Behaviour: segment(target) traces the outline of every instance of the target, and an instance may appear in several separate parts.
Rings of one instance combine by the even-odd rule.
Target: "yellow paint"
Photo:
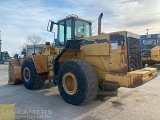
[[[109,55],[109,44],[107,43],[93,43],[95,44],[90,44],[84,47],[84,55],[87,56],[85,55],[94,56],[99,56],[103,55],[104,56]]]
[[[142,61],[148,63],[146,62],[156,63],[160,63],[160,46],[157,46],[151,49],[151,56],[149,57],[145,57],[141,58],[144,60]]]
[[[147,68],[145,69],[128,72],[128,64],[127,51],[126,40],[126,36],[133,36],[137,37],[137,35],[126,31],[119,31],[121,32],[116,32],[107,34],[103,34],[86,38],[85,39],[85,40],[92,41],[92,44],[85,45],[81,45],[80,50],[73,50],[69,49],[64,52],[58,61],[61,64],[67,61],[68,60],[74,59],[78,59],[83,60],[91,64],[95,70],[98,78],[101,81],[110,81],[114,82],[119,83],[119,86],[130,87],[134,87],[138,85],[139,84],[144,83],[150,80],[156,76],[157,74],[157,69],[149,69]],[[37,71],[37,73],[42,73],[46,72],[48,73],[48,77],[52,77],[54,76],[53,69],[53,62],[52,62],[55,58],[63,49],[63,47],[52,47],[47,45],[43,50],[42,53],[35,55],[30,56],[30,57],[33,61]],[[124,36],[124,51],[122,50],[122,46],[115,43],[115,44],[110,43],[110,35],[112,34],[119,34]],[[102,41],[100,40],[104,40],[108,42],[102,42],[98,43],[97,41]]]
[[[151,50],[151,60],[156,61],[154,62],[159,62],[160,64],[160,46],[157,46],[152,49]]]
[[[0,104],[0,120],[15,120],[15,104]]]
[[[130,76],[123,75],[111,74],[107,73],[106,75],[105,73],[105,81],[110,81],[119,83],[119,86],[128,87],[129,87],[131,83],[130,82],[130,78],[131,80]]]
[[[48,63],[47,59],[47,55],[33,55],[29,57],[33,60],[37,73],[41,73],[48,72],[47,61]]]

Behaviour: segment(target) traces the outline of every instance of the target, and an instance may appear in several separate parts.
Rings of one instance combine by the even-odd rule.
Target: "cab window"
[[[89,23],[87,23],[82,21],[76,20],[75,23],[75,38],[82,38],[89,37],[91,35],[90,31],[90,27]]]
[[[65,33],[64,28],[64,21],[59,23],[58,36],[59,39],[58,39],[61,45],[64,45],[64,37],[65,39],[64,35],[64,31]]]

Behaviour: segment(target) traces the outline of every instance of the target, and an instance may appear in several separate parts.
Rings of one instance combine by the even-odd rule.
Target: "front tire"
[[[98,89],[98,79],[94,70],[92,66],[88,63],[84,61],[76,59],[74,59],[66,62],[61,66],[58,72],[58,79],[57,84],[58,82],[58,87],[60,94],[65,101],[71,104],[75,105],[79,105],[83,104],[92,100],[96,97]]]
[[[46,73],[42,73],[38,74],[36,71],[35,65],[34,64],[32,60],[30,59],[26,59],[23,63],[21,69],[21,71],[22,81],[25,87],[30,90],[37,89],[43,86],[44,83],[47,78],[47,77]]]

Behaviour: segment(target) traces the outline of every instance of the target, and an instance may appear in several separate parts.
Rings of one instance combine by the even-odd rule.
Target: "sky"
[[[106,33],[119,31],[126,30],[140,35],[146,33],[146,29],[149,29],[149,34],[156,33],[160,33],[160,0],[0,0],[0,27],[2,43],[2,51],[8,51],[11,57],[16,53],[19,54],[22,48],[27,40],[27,36],[31,34],[35,34],[40,35],[45,38],[45,41],[53,42],[53,33],[47,31],[48,20],[52,20],[56,22],[60,19],[64,18],[69,15],[73,14],[77,15],[81,18],[94,21],[92,25],[92,33],[97,34],[98,15],[103,12],[102,25],[102,32]],[[57,31],[55,27],[54,29],[55,33]]]

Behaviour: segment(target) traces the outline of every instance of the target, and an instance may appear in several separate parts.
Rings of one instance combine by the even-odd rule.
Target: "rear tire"
[[[61,66],[58,72],[58,79],[57,84],[58,82],[58,87],[60,94],[65,101],[71,104],[75,105],[79,105],[83,104],[92,100],[96,97],[98,90],[98,79],[94,70],[92,66],[88,63],[84,61],[76,59],[74,59],[66,62]]]
[[[47,78],[47,73],[42,73],[38,74],[36,71],[35,65],[34,64],[32,60],[30,59],[26,59],[23,63],[21,68],[21,72],[22,80],[23,83],[26,88],[31,90],[36,89],[37,89],[43,86],[44,83]]]

